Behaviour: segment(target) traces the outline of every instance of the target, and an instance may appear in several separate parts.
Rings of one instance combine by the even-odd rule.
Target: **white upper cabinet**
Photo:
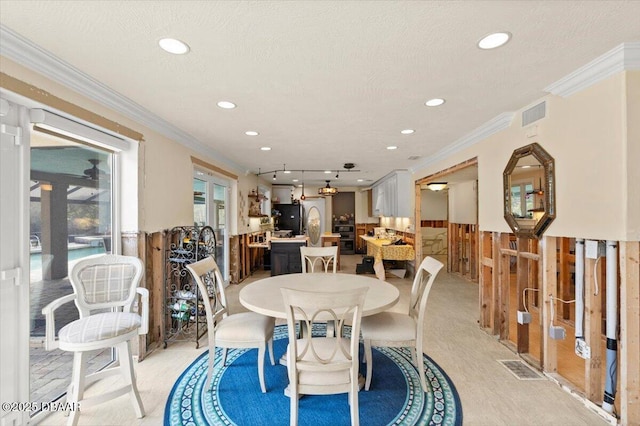
[[[411,178],[409,171],[396,171],[377,182],[372,189],[372,203],[374,216],[396,217],[412,217],[410,193],[412,192]]]

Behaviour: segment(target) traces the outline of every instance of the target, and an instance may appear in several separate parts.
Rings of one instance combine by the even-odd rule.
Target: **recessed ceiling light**
[[[477,44],[479,48],[484,50],[493,49],[501,46],[505,44],[510,40],[511,36],[510,32],[497,32],[488,35],[482,38]]]
[[[331,173],[331,171],[329,170],[325,170],[324,173],[327,174]]]
[[[357,179],[357,182],[362,182],[365,180],[363,179]]]
[[[413,129],[405,129],[401,131],[401,134],[407,135],[412,134],[415,132]]]
[[[260,134],[256,131],[246,131],[245,134],[249,136],[256,136]]]
[[[271,147],[265,146],[264,146],[260,148],[263,151],[270,151],[271,149]]]
[[[427,106],[434,107],[439,106],[445,103],[445,100],[441,98],[434,98],[425,102],[426,107]]]
[[[233,103],[229,101],[221,101],[217,103],[217,106],[224,109],[232,109],[236,107],[236,104]]]
[[[300,180],[296,179],[292,179],[293,182],[297,182]]]
[[[159,39],[158,43],[161,48],[167,52],[178,55],[179,54],[187,54],[190,50],[189,46],[185,43],[179,40],[171,38],[164,38],[160,40]]]
[[[292,172],[289,170],[284,170],[285,175],[286,174],[290,174]]]
[[[397,146],[387,146],[388,151],[389,150],[393,150],[397,149]]]

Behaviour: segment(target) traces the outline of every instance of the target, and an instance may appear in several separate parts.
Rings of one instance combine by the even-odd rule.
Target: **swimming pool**
[[[68,247],[68,261],[72,261],[96,254],[102,254],[106,253],[105,246],[93,246],[95,247],[87,246],[81,247]],[[33,252],[30,256],[30,267],[31,271],[38,270],[42,270],[42,254],[39,252]]]

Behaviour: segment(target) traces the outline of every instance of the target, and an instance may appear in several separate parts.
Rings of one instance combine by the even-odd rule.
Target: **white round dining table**
[[[337,273],[296,273],[274,276],[258,280],[245,286],[239,293],[239,300],[242,305],[251,311],[276,318],[286,319],[286,312],[280,288],[288,288],[308,291],[329,292],[335,292],[364,287],[368,288],[364,303],[362,316],[372,315],[387,310],[399,301],[399,291],[395,286],[379,279],[361,275]]]

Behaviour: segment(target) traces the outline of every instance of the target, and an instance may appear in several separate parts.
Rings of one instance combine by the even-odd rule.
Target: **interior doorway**
[[[430,255],[446,264],[448,272],[456,273],[473,282],[478,281],[479,267],[477,214],[478,198],[478,176],[477,159],[473,158],[467,161],[425,177],[416,181],[416,244],[417,262]]]

